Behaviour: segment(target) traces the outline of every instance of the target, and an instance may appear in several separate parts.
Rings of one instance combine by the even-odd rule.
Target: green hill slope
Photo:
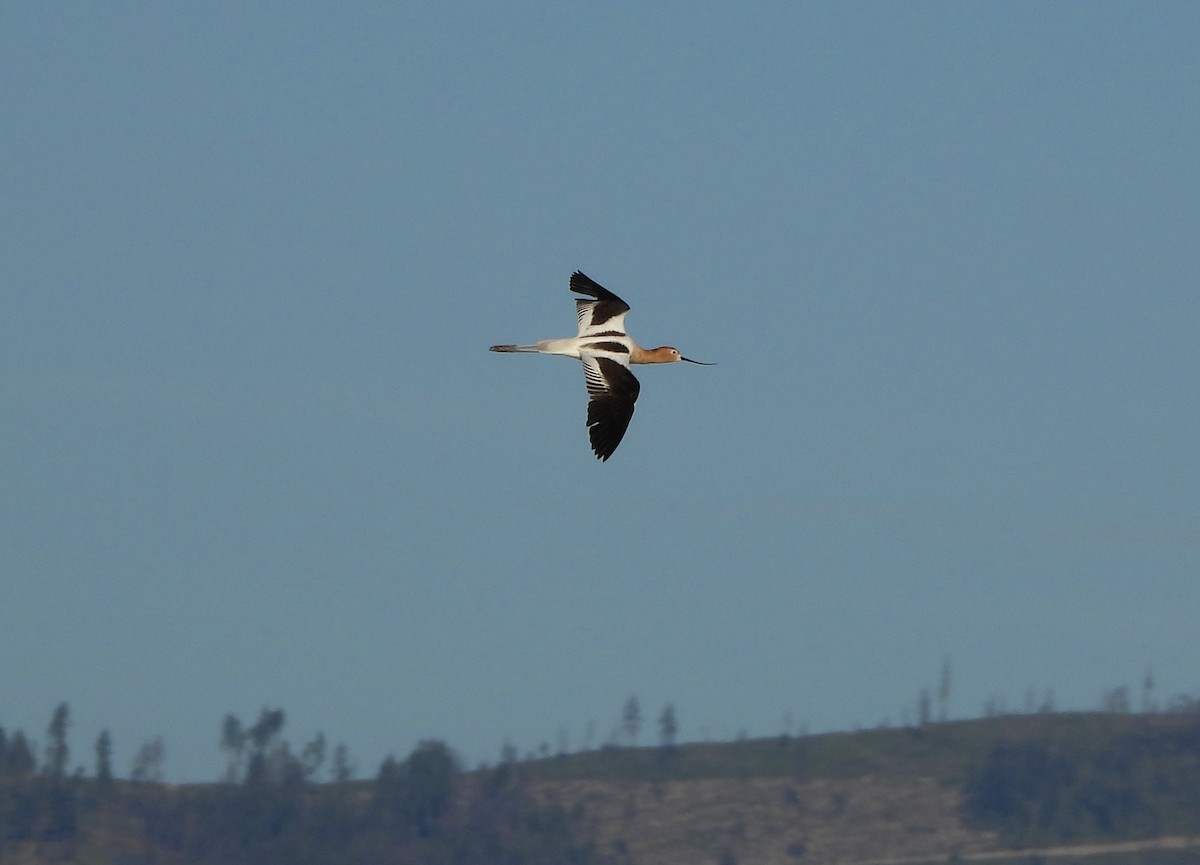
[[[266,764],[239,783],[177,786],[23,773],[0,775],[0,864],[74,862],[86,865],[172,865],[270,863],[338,865],[618,863],[644,865],[763,863],[853,863],[876,865],[952,861],[1028,861],[1030,857],[1107,863],[1193,861],[1200,852],[1200,715],[1189,713],[1143,715],[1084,713],[1007,717],[896,729],[653,748],[609,748],[463,773],[445,745],[427,741],[404,761],[386,760],[375,781],[316,784]]]

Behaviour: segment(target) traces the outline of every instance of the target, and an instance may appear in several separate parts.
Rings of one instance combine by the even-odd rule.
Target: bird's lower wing
[[[598,459],[605,461],[611,456],[621,441],[633,416],[635,403],[640,391],[640,384],[628,367],[611,358],[583,353],[581,356],[589,398],[587,421],[592,448]]]

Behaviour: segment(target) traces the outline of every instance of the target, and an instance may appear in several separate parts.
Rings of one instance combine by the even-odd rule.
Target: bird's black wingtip
[[[576,293],[586,295],[602,301],[613,301],[627,306],[623,300],[605,288],[582,272],[578,270],[572,273],[570,280],[570,290]]]

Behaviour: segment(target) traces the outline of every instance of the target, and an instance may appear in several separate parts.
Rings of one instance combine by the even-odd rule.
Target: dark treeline
[[[669,704],[659,718],[659,746],[636,746],[642,713],[633,697],[623,707],[619,745],[611,743],[592,751],[519,760],[509,745],[499,766],[465,773],[454,751],[438,740],[423,741],[403,759],[387,756],[372,776],[359,781],[344,745],[329,748],[322,734],[294,749],[283,734],[286,718],[282,709],[264,709],[253,724],[225,715],[213,740],[225,760],[221,782],[172,786],[162,783],[163,742],[158,738],[142,743],[127,781],[113,777],[111,736],[104,730],[94,743],[94,773],[73,769],[68,704],[54,708],[41,750],[22,730],[0,730],[0,861],[55,862],[75,858],[79,849],[98,848],[117,865],[241,863],[434,865],[624,862],[618,852],[593,845],[584,811],[554,805],[532,793],[535,782],[572,778],[653,783],[702,777],[907,775],[938,778],[963,790],[962,818],[970,825],[993,830],[1014,847],[1200,833],[1200,700],[1179,697],[1164,707],[1143,699],[1143,712],[1131,712],[1127,691],[1118,689],[1105,696],[1103,711],[1086,713],[1039,711],[956,722],[920,713],[922,723],[904,728],[711,744],[678,745],[676,710]]]
[[[373,780],[355,781],[344,747],[334,748],[328,783],[315,783],[326,756],[323,735],[294,752],[282,735],[285,719],[283,710],[264,710],[255,724],[247,725],[228,715],[221,726],[220,746],[228,761],[223,783],[169,786],[160,782],[162,740],[151,740],[139,750],[129,782],[114,780],[111,767],[111,738],[106,730],[96,741],[96,774],[67,773],[69,710],[64,703],[55,710],[43,759],[39,761],[25,733],[0,731],[0,861],[73,861],[82,847],[103,846],[109,861],[139,865],[157,862],[235,865],[375,863],[379,865],[505,863],[524,865],[608,862],[581,836],[579,816],[534,800],[516,763],[466,775],[453,751],[439,741],[423,741],[404,759],[386,757]]]
[[[1099,716],[1105,723],[1089,723],[1087,718],[1070,727],[1042,726],[1035,735],[998,741],[970,774],[964,785],[963,815],[970,823],[998,831],[1009,843],[1019,846],[1155,837],[1166,834],[1200,834],[1200,705],[1187,710],[1152,716]]]

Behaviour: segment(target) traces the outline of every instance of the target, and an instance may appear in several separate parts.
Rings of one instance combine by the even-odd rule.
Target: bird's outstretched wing
[[[579,270],[571,275],[570,284],[571,291],[594,298],[594,300],[576,299],[578,322],[578,336],[613,335],[625,335],[624,320],[625,315],[630,309],[629,305],[620,298],[600,285]]]
[[[611,456],[621,441],[629,425],[640,390],[640,384],[627,366],[611,358],[582,352],[581,356],[589,398],[587,417],[591,446],[598,459],[605,461]]]

